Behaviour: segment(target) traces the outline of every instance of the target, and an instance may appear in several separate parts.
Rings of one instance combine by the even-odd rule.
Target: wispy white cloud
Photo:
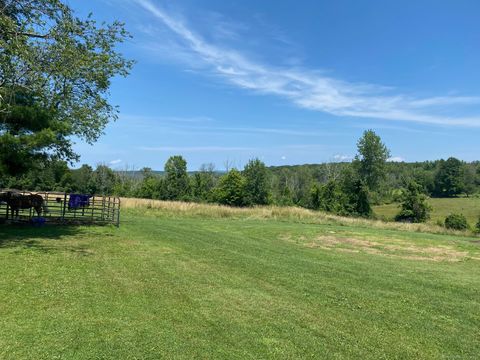
[[[277,150],[305,151],[320,150],[328,148],[332,148],[332,146],[327,146],[323,144],[282,144],[282,145],[263,147],[228,146],[158,146],[160,147],[152,146],[141,146],[136,148],[139,150],[157,152],[176,152],[180,153],[197,152],[227,152],[231,151],[238,152],[244,151],[246,152],[250,151],[255,152],[269,152]]]
[[[250,147],[222,146],[194,146],[192,147],[188,146],[184,147],[180,146],[163,146],[161,147],[138,147],[139,150],[159,152],[176,152],[180,153],[197,152],[215,152],[238,151],[253,151],[258,150],[258,148]]]
[[[318,71],[292,67],[286,68],[271,66],[252,60],[244,54],[234,49],[209,42],[186,23],[158,6],[150,0],[133,0],[146,10],[175,35],[172,39],[162,39],[157,43],[149,45],[153,48],[167,44],[173,44],[171,50],[179,53],[180,57],[191,63],[200,64],[211,73],[224,79],[235,86],[261,93],[279,96],[288,100],[302,108],[323,112],[339,116],[415,122],[429,124],[450,125],[480,127],[480,114],[466,116],[464,106],[480,104],[480,97],[472,96],[441,96],[425,98],[402,94],[395,94],[393,89],[378,85],[353,83],[326,76]]]
[[[303,131],[285,128],[256,128],[252,127],[250,128],[244,127],[240,128],[228,127],[223,127],[219,128],[212,128],[228,132],[242,133],[265,134],[272,134],[292,136],[314,136],[312,137],[325,136],[340,135],[340,133],[335,133],[328,131]]]
[[[240,134],[262,135],[267,134],[291,136],[304,136],[308,137],[331,136],[337,136],[344,135],[344,133],[321,130],[304,131],[289,127],[264,128],[250,127],[235,127],[215,126],[219,121],[207,116],[182,117],[164,116],[149,116],[129,114],[121,114],[119,124],[123,124],[129,128],[136,127],[141,128],[146,127],[152,129],[152,131],[161,131],[165,133],[198,134],[217,135]]]
[[[335,161],[342,162],[349,161],[353,159],[353,157],[349,155],[341,154],[337,154],[333,156],[333,158]]]
[[[318,150],[323,149],[332,148],[332,146],[328,146],[324,144],[294,144],[290,145],[285,145],[280,148],[283,148],[295,150],[314,150],[314,149]]]
[[[124,120],[138,122],[147,122],[166,123],[171,124],[194,123],[203,123],[201,124],[208,123],[215,121],[211,118],[206,116],[180,117],[182,116],[149,116],[141,115],[125,114],[121,114],[121,120]]]
[[[395,157],[391,157],[386,161],[393,162],[405,162],[405,159],[403,157],[397,156],[393,156]]]
[[[111,161],[110,160],[109,165],[116,165],[122,162],[122,160],[120,159],[116,159]]]

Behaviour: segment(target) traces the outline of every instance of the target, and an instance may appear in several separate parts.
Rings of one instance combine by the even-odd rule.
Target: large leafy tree
[[[220,204],[232,206],[243,206],[247,205],[246,200],[246,190],[245,192],[246,181],[245,177],[236,169],[232,169],[225,175],[220,178],[219,183],[216,189],[216,199]]]
[[[98,24],[90,15],[85,19],[78,18],[70,7],[60,0],[0,0],[0,171],[15,174],[21,173],[34,163],[51,158],[74,160],[79,157],[72,151],[72,135],[90,143],[96,141],[109,121],[117,119],[117,109],[108,102],[108,92],[112,78],[118,75],[127,76],[133,64],[117,51],[116,46],[130,36],[120,22]]]
[[[246,165],[243,171],[243,175],[246,181],[245,187],[246,197],[246,202],[250,205],[265,205],[269,203],[270,199],[269,182],[268,175],[268,171],[265,165],[262,161],[257,158],[249,161]]]
[[[444,161],[440,161],[438,167],[434,180],[435,184],[435,195],[442,197],[450,197],[458,195],[464,192],[465,188],[465,181],[464,177],[465,173],[465,164],[461,160],[451,157]]]
[[[187,171],[187,161],[181,156],[177,155],[175,156],[171,156],[167,161],[164,168],[165,172],[166,200],[188,200],[190,193],[190,182],[189,177]]]
[[[368,187],[371,191],[376,188],[386,176],[386,162],[390,155],[390,152],[379,136],[372,130],[366,130],[361,138],[357,142],[358,153],[355,158],[353,164],[359,177]]]

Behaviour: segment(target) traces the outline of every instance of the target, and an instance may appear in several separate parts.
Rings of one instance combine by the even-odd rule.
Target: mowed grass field
[[[411,227],[383,228],[377,223],[343,221],[290,210],[230,210],[218,207],[180,205],[173,209],[163,205],[158,208],[137,207],[123,211],[121,227],[0,227],[0,359],[217,359],[304,358],[349,359],[478,359],[480,355],[480,243],[478,238],[407,231]]]
[[[480,215],[480,198],[476,197],[464,197],[462,198],[432,198],[428,200],[433,209],[431,215],[430,223],[435,223],[438,221],[444,221],[447,216],[452,213],[462,213],[467,219],[470,225],[473,226],[479,221]],[[395,216],[399,211],[399,204],[389,204],[387,205],[375,206],[374,211],[377,215],[382,216],[386,219],[393,220]]]

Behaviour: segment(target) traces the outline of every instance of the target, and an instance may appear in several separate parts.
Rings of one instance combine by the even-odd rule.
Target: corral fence
[[[48,210],[42,212],[39,217],[34,208],[19,209],[18,217],[14,211],[13,216],[9,205],[5,202],[0,202],[0,223],[5,223],[72,224],[80,225],[83,224],[112,224],[118,227],[120,222],[120,198],[110,196],[73,194],[58,192],[30,191],[24,191],[4,189],[0,193],[11,192],[15,194],[25,195],[36,194],[42,196],[44,203]]]

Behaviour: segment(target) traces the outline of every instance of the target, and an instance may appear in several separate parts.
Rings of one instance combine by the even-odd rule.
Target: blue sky
[[[391,150],[393,160],[418,161],[454,156],[469,161],[479,159],[480,111],[480,28],[478,24],[479,0],[392,0],[282,1],[177,0],[109,0],[95,1],[69,0],[69,4],[82,16],[92,11],[97,20],[123,20],[134,38],[121,46],[121,52],[138,61],[130,76],[113,80],[111,91],[111,102],[120,106],[120,119],[106,128],[106,134],[93,146],[78,142],[75,148],[82,156],[81,163],[105,163],[117,168],[146,166],[160,170],[169,156],[179,154],[186,158],[192,171],[202,164],[212,162],[221,170],[227,162],[241,168],[249,158],[258,157],[268,165],[315,163],[330,161],[347,161],[355,155],[357,140],[365,129],[375,129]]]

